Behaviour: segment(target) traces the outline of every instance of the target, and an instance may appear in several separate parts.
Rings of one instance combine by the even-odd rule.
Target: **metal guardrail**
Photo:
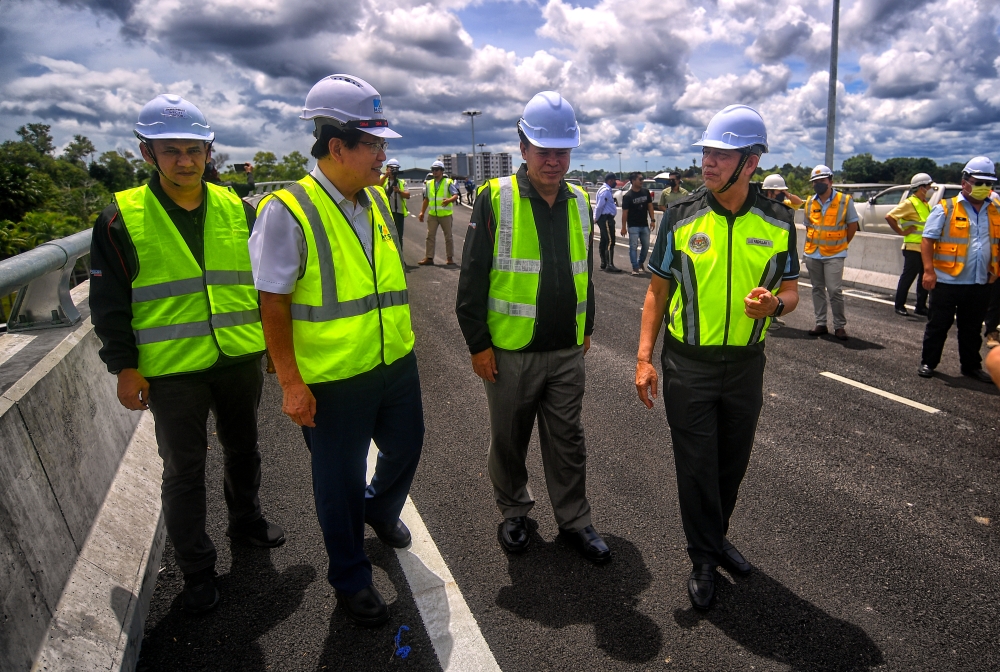
[[[286,186],[294,183],[294,181],[268,181],[264,182],[256,182],[253,194],[255,195],[271,193],[271,192],[279,190]]]
[[[93,230],[89,229],[64,238],[47,242],[33,249],[0,262],[0,297],[18,291],[7,324],[7,332],[17,332],[74,325],[81,320],[81,316],[70,296],[69,284],[77,259],[89,254]]]

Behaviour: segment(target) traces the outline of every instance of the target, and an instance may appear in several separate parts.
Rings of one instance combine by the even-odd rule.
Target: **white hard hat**
[[[742,150],[749,149],[755,146],[763,146],[763,153],[768,151],[767,131],[763,119],[757,111],[745,105],[730,105],[715,115],[709,123],[700,141],[693,144],[697,146],[731,150]]]
[[[995,167],[993,162],[988,157],[982,156],[978,156],[970,160],[963,169],[963,175],[984,180],[996,181]]]
[[[385,166],[388,167],[394,167],[398,168],[402,165],[400,163],[397,159],[393,158],[386,161]]]
[[[344,74],[335,74],[324,78],[315,84],[308,93],[300,120],[314,120],[316,127],[314,134],[317,138],[322,125],[333,125],[342,128],[354,128],[382,138],[400,138],[399,134],[391,130],[383,112],[381,97],[377,90],[365,81],[355,76]]]
[[[782,176],[778,174],[772,174],[774,175],[769,175],[763,180],[762,187],[765,190],[779,190],[783,191],[788,189],[788,188]]]
[[[204,115],[195,105],[177,95],[161,94],[144,105],[134,127],[134,134],[141,140],[169,139],[200,140],[211,143],[215,136]]]
[[[580,146],[580,133],[573,108],[559,93],[552,91],[543,91],[532,97],[525,106],[523,114],[517,123],[518,127],[533,145],[545,148],[574,148]]]
[[[925,185],[933,185],[933,178],[929,174],[925,173],[918,173],[911,178],[910,186],[914,188]]]
[[[431,165],[431,170],[438,168],[444,170],[445,167],[443,162],[439,160],[435,160]]]
[[[827,165],[820,164],[813,168],[810,174],[810,182],[820,179],[833,177],[833,172]]]

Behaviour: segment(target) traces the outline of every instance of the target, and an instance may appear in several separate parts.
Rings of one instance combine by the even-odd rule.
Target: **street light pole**
[[[831,38],[831,57],[829,75],[828,110],[825,156],[826,165],[832,169],[834,161],[834,148],[836,117],[836,99],[839,31],[839,22],[840,0],[833,0],[833,8]]]
[[[645,168],[644,172],[648,172],[648,160],[644,160]]]
[[[483,174],[484,181],[492,178],[492,174],[488,170],[484,159]],[[485,143],[478,143],[479,151],[480,156],[484,155],[484,151]],[[475,177],[473,174],[473,181],[475,181]],[[473,171],[474,173],[474,166]]]
[[[619,161],[619,175],[618,179],[621,180],[622,178],[622,171],[621,156],[622,152],[618,151]]]
[[[466,110],[462,114],[470,117],[472,136],[472,165],[471,170],[473,182],[476,182],[475,175],[475,170],[476,146],[474,134],[474,117],[482,114],[482,112],[477,110]]]

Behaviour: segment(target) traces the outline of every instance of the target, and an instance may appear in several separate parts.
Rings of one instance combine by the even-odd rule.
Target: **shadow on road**
[[[994,396],[1000,395],[1000,392],[995,385],[981,382],[972,379],[966,376],[952,376],[938,372],[934,372],[934,377],[940,380],[950,387],[955,388],[966,389],[974,392],[983,393]]]
[[[662,632],[655,622],[637,609],[639,595],[650,585],[652,577],[639,551],[631,542],[617,536],[606,536],[605,540],[614,553],[612,562],[603,566],[594,566],[578,555],[576,551],[559,541],[547,542],[533,533],[532,545],[525,554],[508,556],[508,572],[513,585],[500,588],[495,604],[521,618],[534,621],[550,628],[561,628],[573,624],[594,624],[596,646],[613,659],[633,663],[647,662],[655,657],[662,647]]]
[[[294,565],[278,573],[271,560],[270,551],[231,542],[231,570],[217,578],[221,599],[217,609],[202,616],[189,616],[181,610],[180,586],[167,614],[144,638],[137,670],[175,670],[182,660],[184,670],[238,670],[252,672],[267,670],[265,658],[258,641],[262,636],[297,610],[302,602],[305,590],[316,578],[315,568],[308,565]]]
[[[718,585],[717,601],[710,612],[702,613],[691,609],[674,611],[675,620],[682,628],[691,629],[703,620],[710,622],[730,638],[749,651],[788,666],[795,672],[851,672],[867,670],[884,664],[882,653],[866,632],[856,625],[834,617],[793,593],[776,580],[756,568],[751,575],[731,583],[723,577]]]
[[[768,336],[785,339],[796,340],[821,340],[835,345],[839,345],[845,349],[861,351],[864,350],[881,350],[886,347],[878,343],[867,341],[851,335],[847,341],[839,341],[832,333],[819,336],[813,336],[809,334],[807,330],[794,328],[785,325],[780,328],[768,331]]]

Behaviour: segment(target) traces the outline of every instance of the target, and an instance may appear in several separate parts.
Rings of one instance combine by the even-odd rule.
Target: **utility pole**
[[[622,178],[622,171],[621,156],[622,152],[618,151],[619,161],[619,175],[618,179],[621,180]]]
[[[644,167],[644,172],[648,172],[648,160],[644,160],[645,168]]]
[[[474,117],[482,114],[482,112],[477,110],[466,110],[462,114],[470,117],[472,133],[472,163],[471,170],[473,182],[476,182],[475,169],[476,147],[474,132]]]
[[[484,159],[483,174],[483,179],[484,181],[492,178],[493,177],[486,164]],[[479,156],[484,156],[484,151],[485,143],[478,143],[479,151]],[[473,175],[473,182],[475,182],[475,175]],[[475,170],[473,166],[473,174]]]
[[[834,147],[836,120],[836,103],[839,31],[839,22],[840,0],[833,0],[832,28],[831,33],[831,56],[829,74],[828,110],[825,160],[827,166],[833,169],[834,159]]]

